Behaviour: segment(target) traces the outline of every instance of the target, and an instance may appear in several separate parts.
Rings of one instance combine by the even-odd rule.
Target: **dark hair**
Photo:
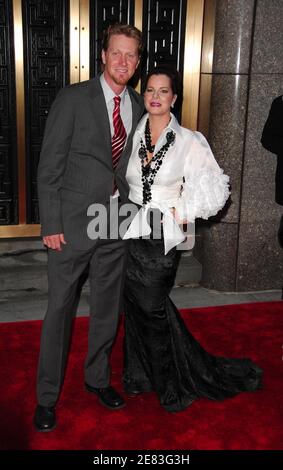
[[[178,95],[178,99],[180,97],[181,93],[181,78],[179,72],[174,68],[172,68],[168,66],[157,66],[157,67],[150,69],[146,77],[144,85],[144,91],[146,88],[150,77],[154,75],[165,75],[169,78],[171,82],[171,86],[173,93],[174,94]]]
[[[139,56],[141,56],[143,48],[142,41],[142,34],[140,30],[133,26],[126,24],[119,23],[115,23],[115,24],[109,26],[103,33],[102,46],[102,48],[104,51],[108,50],[110,37],[113,35],[124,35],[128,37],[136,39],[138,44],[138,52]]]

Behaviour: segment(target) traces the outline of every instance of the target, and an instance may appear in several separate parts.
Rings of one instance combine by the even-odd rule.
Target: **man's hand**
[[[58,251],[62,251],[61,244],[66,244],[66,243],[63,232],[59,234],[51,235],[43,237],[43,242],[47,247]]]

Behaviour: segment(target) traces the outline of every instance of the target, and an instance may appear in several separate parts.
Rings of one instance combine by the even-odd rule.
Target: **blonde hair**
[[[113,35],[124,35],[128,37],[136,39],[138,46],[138,55],[141,56],[143,48],[142,41],[142,34],[140,30],[133,26],[126,24],[119,23],[115,23],[115,24],[109,26],[103,33],[102,45],[102,49],[105,51],[108,49],[109,45],[110,37]]]

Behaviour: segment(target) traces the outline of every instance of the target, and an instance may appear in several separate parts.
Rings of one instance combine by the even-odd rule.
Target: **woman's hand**
[[[186,224],[188,224],[188,220],[184,219],[180,219],[179,215],[176,209],[174,207],[170,209],[176,221],[179,225]]]

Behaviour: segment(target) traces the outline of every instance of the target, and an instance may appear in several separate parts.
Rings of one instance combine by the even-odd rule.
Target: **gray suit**
[[[73,313],[80,276],[88,265],[91,294],[90,305],[89,346],[85,367],[85,381],[93,387],[105,387],[109,385],[110,371],[108,358],[116,332],[121,302],[126,256],[126,243],[121,240],[92,240],[87,237],[87,226],[91,219],[87,215],[87,207],[93,203],[101,203],[109,210],[109,201],[115,178],[120,194],[121,203],[127,202],[128,186],[125,177],[128,160],[131,152],[132,137],[143,110],[143,99],[132,89],[128,88],[132,105],[132,129],[117,167],[114,172],[112,165],[111,138],[108,114],[99,78],[94,79],[64,88],[59,93],[51,108],[46,125],[38,171],[38,188],[42,236],[63,233],[67,244],[62,246],[62,252],[48,249],[48,273],[49,291],[48,308],[43,324],[38,373],[38,403],[44,406],[54,406],[58,399],[63,380],[70,338]]]

